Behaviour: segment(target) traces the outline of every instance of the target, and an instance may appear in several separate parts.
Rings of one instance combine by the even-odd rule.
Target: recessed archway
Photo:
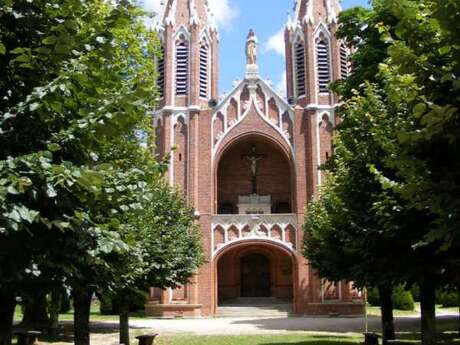
[[[253,195],[268,197],[269,206],[261,211],[253,213],[291,213],[293,208],[293,180],[291,164],[282,147],[272,140],[262,135],[253,134],[242,137],[230,144],[220,156],[216,174],[217,192],[217,214],[233,214],[244,213],[238,206],[241,197],[247,197]]]
[[[217,290],[218,304],[236,303],[240,300],[250,298],[252,302],[261,299],[271,298],[273,302],[282,301],[286,303],[292,303],[294,298],[293,289],[294,284],[295,259],[289,252],[276,245],[262,242],[249,242],[229,247],[217,256],[215,263],[217,271]]]

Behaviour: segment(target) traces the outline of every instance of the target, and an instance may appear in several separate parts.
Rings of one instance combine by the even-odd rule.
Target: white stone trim
[[[234,244],[257,240],[264,241],[268,241],[283,246],[291,252],[295,253],[296,249],[293,243],[286,241],[286,233],[290,227],[295,231],[293,239],[297,240],[297,219],[295,214],[277,214],[255,215],[217,215],[213,216],[211,228],[211,250],[213,258],[221,251],[225,248]],[[215,244],[215,232],[220,228],[224,230],[224,243],[220,244],[216,249]],[[234,226],[238,231],[238,239],[229,240],[228,230]],[[276,239],[271,235],[276,226],[281,230],[281,239]],[[245,227],[249,227],[250,231],[248,236],[244,237],[242,231]],[[263,226],[267,229],[268,233],[266,234],[258,230]]]
[[[257,114],[270,126],[278,132],[288,145],[294,158],[294,147],[288,135],[284,132],[283,127],[282,117],[287,111],[294,127],[295,121],[294,112],[291,106],[267,83],[261,79],[257,79],[252,81],[246,79],[238,83],[238,84],[220,103],[216,108],[212,117],[211,129],[212,155],[212,161],[214,165],[216,155],[222,143],[229,133],[245,119],[253,105]],[[214,142],[214,131],[215,121],[219,112],[224,116],[224,130],[216,142]],[[273,123],[270,119],[269,115],[268,102],[273,97],[279,110],[279,117],[278,124]],[[234,98],[238,105],[238,114],[235,122],[228,125],[228,108]],[[256,92],[258,85],[265,96],[265,113],[263,113],[257,104],[257,94]],[[247,86],[250,94],[247,108],[243,110],[243,106],[241,103],[241,94]]]
[[[166,14],[168,10],[168,7],[167,9],[165,5],[164,19],[163,21],[165,25],[175,25],[175,20],[177,5],[177,0],[173,0],[173,1],[169,8],[169,13],[167,17],[166,18]]]

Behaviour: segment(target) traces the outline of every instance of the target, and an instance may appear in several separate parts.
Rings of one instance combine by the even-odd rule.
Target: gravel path
[[[208,335],[230,335],[253,334],[276,334],[292,332],[302,332],[306,331],[311,332],[359,333],[364,331],[364,321],[363,317],[335,318],[291,317],[289,318],[220,318],[198,319],[157,319],[135,320],[130,322],[131,328],[136,329],[150,330],[152,332],[163,334],[185,334]],[[398,332],[407,332],[418,331],[420,326],[420,319],[416,317],[404,317],[402,318],[396,318],[396,328]],[[447,327],[455,327],[458,317],[452,315],[438,317],[440,330]],[[105,329],[114,329],[119,326],[117,323],[109,322],[92,323],[93,328]],[[369,331],[380,331],[380,319],[376,317],[369,317]]]

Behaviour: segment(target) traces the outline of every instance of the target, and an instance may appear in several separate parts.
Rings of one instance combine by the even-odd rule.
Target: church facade
[[[334,283],[320,278],[302,255],[304,208],[317,194],[323,178],[319,167],[332,153],[332,130],[337,120],[335,112],[340,99],[327,88],[330,82],[348,76],[347,48],[335,37],[339,0],[296,0],[293,17],[288,20],[285,31],[287,95],[279,95],[268,82],[260,78],[257,63],[257,37],[251,29],[246,42],[247,73],[231,92],[220,98],[218,94],[219,60],[219,34],[205,0],[167,0],[157,28],[162,43],[163,57],[158,62],[161,97],[160,106],[154,117],[157,156],[171,155],[168,178],[170,184],[182,190],[196,211],[196,217],[202,233],[206,262],[189,284],[174,290],[151,289],[145,312],[149,315],[167,317],[196,317],[217,315],[222,306],[257,303],[286,303],[294,315],[357,314],[363,311],[363,296],[347,282]]]

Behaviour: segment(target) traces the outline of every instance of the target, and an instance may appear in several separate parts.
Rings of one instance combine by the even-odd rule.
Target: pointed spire
[[[327,15],[327,20],[328,24],[335,23],[339,22],[338,21],[338,13],[340,12],[341,8],[339,1],[335,0],[325,0],[326,11]]]
[[[177,4],[177,0],[168,0],[164,9],[164,13],[163,18],[164,18],[163,22],[165,26],[171,25],[175,25],[175,21]]]
[[[314,2],[319,0],[296,0],[295,7],[295,15],[294,17],[297,22],[302,23],[313,23],[314,21]]]
[[[189,25],[211,25],[213,21],[209,20],[213,17],[210,12],[207,0],[166,0],[166,5],[165,3],[162,22],[164,26],[173,25],[177,26],[182,25],[188,26]]]
[[[302,23],[311,24],[317,24],[322,21],[329,23],[327,24],[337,23],[338,18],[338,14],[341,11],[340,0],[296,0],[294,10],[294,16],[293,20],[297,23],[304,24]]]

